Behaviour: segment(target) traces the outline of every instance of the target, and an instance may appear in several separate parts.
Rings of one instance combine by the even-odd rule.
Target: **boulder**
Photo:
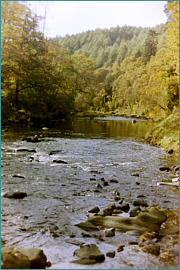
[[[46,266],[50,266],[50,262],[47,262],[47,259],[45,255],[41,249],[33,248],[24,249],[22,248],[15,248],[11,250],[5,250],[1,251],[1,268],[4,269],[46,269]]]
[[[142,209],[138,206],[137,206],[131,210],[130,213],[130,217],[134,217],[138,215],[141,210]]]
[[[78,224],[75,224],[75,226],[79,227],[84,230],[87,231],[89,231],[100,230],[96,227],[98,226],[93,225],[91,222],[87,221],[86,222],[82,222]]]
[[[105,216],[113,214],[112,213],[112,211],[108,208],[106,208],[102,210],[97,213],[98,216]]]
[[[31,265],[30,261],[27,256],[23,254],[18,251],[10,250],[2,250],[1,253],[1,269],[30,269],[30,265]]]
[[[11,191],[6,193],[3,195],[3,197],[11,199],[13,198],[14,199],[22,199],[27,196],[27,193],[18,191],[12,192]]]
[[[88,260],[92,260],[95,262],[93,263],[102,262],[105,260],[105,256],[101,252],[95,244],[88,244],[90,245],[81,246],[79,249],[75,250],[74,255],[75,255],[80,258],[83,259]],[[89,261],[88,262],[89,264]]]
[[[88,218],[88,223],[92,223],[95,226],[111,227],[119,229],[125,231],[132,230],[136,230],[141,232],[150,231],[157,231],[159,230],[162,223],[166,221],[167,217],[167,215],[161,210],[156,207],[148,207],[145,212],[141,212],[135,217],[130,217],[110,216],[99,216],[99,215],[91,217]]]
[[[116,207],[115,203],[108,203],[107,206],[110,210],[114,210]]]
[[[29,260],[31,265],[30,264],[30,269],[46,269],[47,263],[47,258],[43,251],[43,250],[37,248],[33,248],[23,249],[18,248],[17,251],[18,251],[22,254],[28,257]]]
[[[129,204],[128,203],[124,203],[126,204],[123,204],[119,206],[118,205],[118,209],[124,211],[124,212],[128,212],[130,208]]]

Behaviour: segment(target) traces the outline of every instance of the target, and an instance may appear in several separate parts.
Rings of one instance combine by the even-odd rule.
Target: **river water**
[[[158,187],[158,182],[171,180],[177,176],[174,171],[160,172],[159,167],[166,166],[171,167],[179,163],[178,156],[167,154],[164,150],[148,145],[143,141],[143,137],[150,123],[139,119],[135,125],[132,120],[120,117],[106,117],[107,118],[83,119],[75,119],[71,121],[65,121],[48,130],[44,130],[40,127],[35,129],[25,128],[10,130],[1,134],[1,186],[2,194],[8,191],[13,191],[17,190],[27,192],[28,196],[21,200],[1,198],[1,225],[2,247],[17,246],[26,248],[35,247],[43,249],[48,259],[52,264],[51,269],[128,269],[160,269],[164,268],[177,269],[178,261],[161,260],[157,257],[143,252],[135,246],[128,245],[128,241],[134,239],[129,233],[116,233],[116,237],[101,242],[98,236],[104,237],[104,231],[100,231],[100,235],[88,238],[82,236],[82,230],[74,225],[87,220],[87,211],[96,205],[101,209],[106,208],[108,202],[114,202],[114,191],[118,190],[122,199],[131,205],[132,201],[137,199],[137,195],[144,195],[149,206],[157,205],[163,209],[174,211],[174,215],[178,215],[179,197],[177,188],[164,185]],[[81,243],[87,244],[95,243],[104,255],[107,250],[117,250],[117,246],[121,244],[125,245],[124,251],[116,254],[115,258],[106,258],[104,262],[90,266],[77,265],[69,262],[75,259],[73,253]],[[43,138],[37,143],[27,142],[21,139],[28,136],[38,135],[43,134]],[[164,240],[164,245],[172,246],[176,245],[176,236],[167,236]],[[110,185],[101,188],[97,187],[98,182],[102,185],[101,177],[105,179]],[[55,163],[54,160],[63,160],[66,164]],[[110,179],[116,179],[119,183],[111,183]],[[18,151],[26,148],[29,151]],[[131,176],[137,172],[139,176]],[[94,181],[89,180],[94,177]],[[50,231],[55,231],[53,235]]]

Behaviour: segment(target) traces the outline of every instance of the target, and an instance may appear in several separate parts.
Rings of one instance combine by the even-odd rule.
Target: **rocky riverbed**
[[[38,260],[43,261],[41,268],[62,269],[125,269],[129,268],[140,269],[177,269],[179,262],[179,228],[178,224],[179,192],[177,184],[178,176],[178,156],[166,153],[162,150],[148,145],[141,142],[141,137],[146,124],[142,122],[133,125],[132,121],[122,120],[98,120],[94,121],[80,120],[68,126],[50,130],[26,130],[2,133],[2,236],[1,243],[2,251],[13,257],[18,251],[18,256],[26,261],[27,268],[33,268],[30,257],[31,252],[37,254]],[[4,258],[4,269],[7,262]]]

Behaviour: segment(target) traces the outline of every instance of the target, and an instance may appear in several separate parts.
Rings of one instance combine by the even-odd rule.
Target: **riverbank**
[[[152,145],[165,149],[167,152],[171,153],[176,152],[174,153],[179,153],[179,113],[175,113],[170,115],[166,118],[162,120],[157,122],[152,128],[153,129],[149,130],[145,136],[145,140]]]
[[[154,122],[154,125],[152,125],[144,136],[145,141],[149,143],[151,145],[161,148],[170,153],[179,153],[179,111],[164,118],[158,119],[150,118],[147,116],[141,116],[134,114],[129,114],[123,113],[125,114],[119,114],[114,112],[110,112],[104,113],[105,112],[88,111],[90,112],[85,112],[76,114],[75,116],[78,117],[88,117],[92,118],[96,117],[117,116],[134,118],[138,119],[142,119]]]

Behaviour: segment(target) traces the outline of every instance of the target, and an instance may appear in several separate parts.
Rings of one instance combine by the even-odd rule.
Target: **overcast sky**
[[[31,6],[32,10],[36,12],[39,15],[44,15],[46,9],[46,14],[45,35],[48,37],[65,36],[66,34],[70,35],[84,32],[88,30],[94,30],[98,28],[103,29],[110,29],[111,27],[122,26],[126,25],[131,26],[153,27],[159,24],[167,22],[167,17],[164,11],[164,6],[168,1],[27,1]]]

